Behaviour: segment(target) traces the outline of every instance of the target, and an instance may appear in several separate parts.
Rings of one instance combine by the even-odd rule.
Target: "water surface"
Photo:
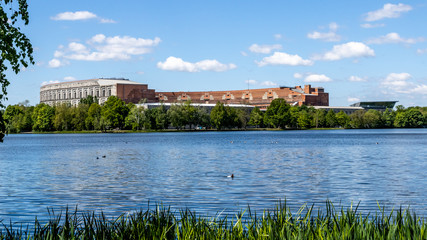
[[[146,209],[149,200],[151,204],[161,202],[175,209],[191,208],[201,214],[213,215],[218,212],[234,214],[250,205],[252,210],[272,209],[279,200],[287,199],[288,204],[296,209],[306,203],[321,207],[327,199],[344,206],[360,202],[360,208],[364,211],[378,211],[377,203],[388,208],[403,206],[409,206],[420,215],[427,216],[427,146],[427,129],[384,129],[378,130],[267,131],[227,132],[130,133],[126,134],[32,134],[8,135],[0,146],[0,219],[31,223],[36,215],[42,218],[46,216],[48,207],[60,209],[68,205],[83,210],[101,210],[112,216],[138,209]],[[233,173],[235,178],[226,178]]]

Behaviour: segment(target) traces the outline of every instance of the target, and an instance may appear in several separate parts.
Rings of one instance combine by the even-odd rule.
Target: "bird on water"
[[[226,176],[232,178],[233,179],[234,178],[234,174],[230,174],[232,175]]]

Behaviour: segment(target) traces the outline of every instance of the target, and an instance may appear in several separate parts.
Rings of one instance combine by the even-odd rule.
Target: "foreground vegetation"
[[[400,209],[386,214],[383,208],[373,215],[359,212],[357,206],[352,206],[346,209],[342,208],[337,210],[331,203],[327,201],[325,211],[317,210],[312,207],[303,206],[294,214],[286,204],[279,203],[273,211],[265,211],[259,215],[251,212],[250,208],[243,212],[238,213],[233,217],[222,216],[218,214],[214,217],[203,217],[188,209],[174,212],[169,208],[159,206],[145,211],[141,210],[133,213],[110,219],[103,214],[87,213],[71,212],[67,210],[63,213],[55,214],[50,211],[50,220],[44,225],[36,219],[34,225],[31,229],[4,223],[0,231],[0,239],[427,239],[427,222],[409,211]]]
[[[221,103],[217,103],[210,113],[204,108],[193,106],[188,102],[173,104],[168,110],[163,106],[151,109],[144,109],[131,103],[127,104],[115,96],[109,97],[105,104],[99,105],[96,98],[88,95],[77,107],[66,104],[51,106],[44,104],[39,104],[35,106],[30,106],[26,103],[8,106],[5,110],[0,112],[5,121],[7,133],[32,132],[70,131],[146,130],[178,129],[231,129],[262,128],[293,129],[326,128],[402,128],[427,126],[427,107],[412,107],[406,109],[402,106],[397,106],[395,110],[388,109],[384,112],[373,110],[359,110],[348,116],[345,112],[334,113],[333,111],[317,110],[312,107],[302,106],[291,106],[282,99],[275,99],[264,113],[255,107],[251,112],[244,109],[228,107]]]

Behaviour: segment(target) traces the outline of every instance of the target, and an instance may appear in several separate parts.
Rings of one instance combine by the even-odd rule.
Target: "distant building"
[[[363,102],[358,102],[351,105],[351,106],[356,107],[361,107],[366,110],[372,109],[380,111],[384,111],[388,108],[389,109],[393,109],[395,105],[398,101],[365,101]]]
[[[288,103],[292,105],[325,106],[329,106],[329,94],[321,87],[314,88],[310,85],[290,87],[283,86],[274,88],[216,91],[181,92],[157,92],[152,89],[148,89],[147,84],[143,84],[131,81],[121,78],[100,78],[86,80],[56,83],[45,85],[40,88],[40,102],[52,105],[66,102],[75,105],[79,103],[80,99],[85,98],[90,95],[98,98],[100,104],[106,101],[109,96],[116,96],[126,102],[137,103],[144,98],[147,103],[175,103],[184,102],[189,100],[193,103],[198,104],[215,104],[219,102],[226,104],[241,104],[255,106],[265,109],[270,105],[271,101],[278,98],[282,98]]]
[[[56,83],[45,85],[40,88],[40,103],[45,103],[51,105],[63,103],[70,103],[73,105],[77,105],[80,101],[80,99],[85,98],[90,95],[98,98],[100,105],[107,100],[109,96],[116,96],[125,101],[126,102],[130,102],[137,103],[142,99],[152,100],[155,99],[155,91],[148,88],[147,84],[143,84],[131,81],[121,78],[97,78],[99,79],[94,79]]]

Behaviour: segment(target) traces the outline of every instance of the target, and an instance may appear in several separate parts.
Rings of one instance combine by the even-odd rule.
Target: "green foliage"
[[[364,118],[365,110],[358,110],[356,111],[350,115],[350,124],[351,128],[364,128]]]
[[[393,126],[393,125],[395,118],[395,112],[390,109],[386,109],[383,113],[382,115],[382,119],[383,127],[388,128],[394,127]]]
[[[200,215],[189,209],[181,210],[174,212],[169,208],[159,205],[127,214],[123,214],[117,217],[108,217],[102,212],[98,214],[93,212],[69,211],[68,207],[64,212],[57,213],[49,211],[50,218],[47,224],[42,224],[36,219],[32,231],[18,226],[2,224],[0,231],[0,239],[41,239],[180,239],[336,239],[389,239],[404,240],[408,239],[421,240],[427,239],[427,222],[408,209],[391,210],[388,214],[382,207],[376,212],[367,213],[359,211],[359,205],[337,208],[328,200],[324,206],[317,209],[313,206],[302,205],[299,210],[289,208],[286,201],[284,203],[280,202],[271,210],[266,210],[259,214],[251,211],[250,206],[246,211],[241,211],[230,217],[219,214],[212,217]]]
[[[318,109],[313,115],[313,125],[317,128],[321,128],[326,127],[326,111],[322,109]]]
[[[55,112],[54,121],[53,123],[56,130],[60,131],[64,131],[73,130],[73,124],[72,124],[74,117],[73,119],[73,114],[72,109],[69,104],[65,103],[55,106]]]
[[[148,130],[152,129],[157,130],[166,129],[171,126],[178,129],[191,128],[215,128],[219,130],[223,129],[244,128],[248,125],[259,127],[265,127],[265,121],[269,121],[269,126],[282,128],[305,129],[316,127],[370,128],[399,127],[422,127],[427,125],[427,107],[411,107],[406,109],[402,108],[398,112],[388,109],[382,113],[375,110],[359,110],[348,116],[342,111],[336,114],[331,111],[326,112],[321,109],[317,110],[312,107],[300,106],[290,106],[280,100],[276,101],[265,113],[254,107],[250,114],[244,109],[230,107],[218,102],[209,115],[207,108],[193,106],[188,102],[172,105],[167,112],[164,105],[151,109],[145,109],[132,104],[126,104],[117,97],[111,97],[101,106],[94,101],[90,106],[84,103],[74,106],[67,104],[62,104],[51,107],[45,104],[40,104],[35,107],[28,106],[28,102],[8,106],[5,110],[0,110],[0,116],[3,120],[4,128],[10,133],[17,133],[25,131],[60,131],[105,130],[117,129]]]
[[[335,114],[333,110],[329,110],[325,117],[326,126],[332,128],[333,128],[337,126],[337,122]]]
[[[43,132],[44,131],[49,131],[53,130],[53,120],[55,116],[55,109],[47,104],[42,103],[35,106],[32,116],[33,122],[33,128],[31,128],[35,131]]]
[[[335,115],[336,119],[337,125],[343,127],[347,127],[350,121],[350,117],[342,111],[341,111]]]
[[[110,96],[107,100],[103,105],[101,109],[101,120],[105,125],[106,129],[117,129],[115,128],[121,129],[124,127],[125,123],[125,119],[129,111],[129,110],[124,101],[119,98],[115,96]]]
[[[0,108],[4,108],[2,101],[6,99],[7,92],[7,88],[10,83],[6,77],[5,73],[8,68],[9,64],[16,75],[19,71],[20,73],[21,67],[28,67],[29,64],[34,64],[33,53],[33,49],[29,39],[21,31],[19,26],[21,21],[26,26],[29,22],[29,17],[27,9],[28,7],[26,0],[12,1],[14,0],[5,0],[0,2],[0,51],[1,55],[0,62]],[[0,114],[0,142],[3,141],[4,134],[6,131],[6,125],[3,120],[3,116]]]
[[[103,129],[100,123],[101,117],[101,106],[96,102],[95,102],[91,104],[88,110],[88,114],[86,119],[85,120],[85,126],[87,130],[92,130],[97,129],[95,130]]]
[[[224,104],[220,102],[217,102],[215,106],[211,111],[210,116],[213,127],[214,127],[219,130],[220,130],[226,127],[227,125],[227,113]]]
[[[285,100],[280,98],[277,98],[272,101],[270,105],[267,109],[264,115],[264,123],[275,128],[285,128],[290,122],[290,115],[289,111],[290,107],[289,104],[287,104]]]
[[[370,109],[364,114],[363,119],[364,124],[364,128],[379,128],[383,126],[381,113],[380,113],[376,110]]]
[[[251,111],[250,115],[250,119],[248,123],[249,125],[257,127],[263,127],[264,125],[264,115],[262,111],[257,107],[256,107]]]
[[[126,126],[130,127],[132,130],[136,130],[149,129],[150,127],[150,119],[147,113],[148,111],[141,107],[136,107],[138,106],[133,105],[128,115],[125,120],[126,124]]]
[[[85,104],[89,106],[94,103],[99,103],[98,98],[96,96],[94,97],[90,95],[85,98],[80,99],[80,104]]]
[[[150,125],[151,129],[159,130],[162,129],[167,129],[169,122],[166,109],[164,105],[160,105],[162,106],[152,109],[150,109],[149,113],[150,121]]]
[[[396,127],[408,128],[412,128],[421,127],[424,123],[424,117],[420,111],[416,109],[412,108],[411,108],[406,111],[397,112],[394,123],[395,128]]]

